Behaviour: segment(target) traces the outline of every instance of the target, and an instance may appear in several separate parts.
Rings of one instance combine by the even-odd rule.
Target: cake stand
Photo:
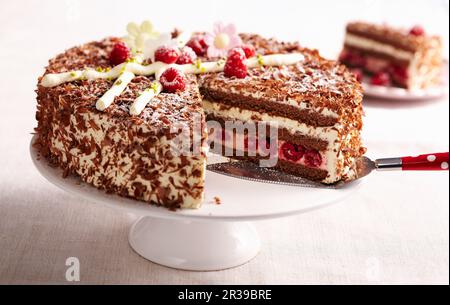
[[[315,210],[340,201],[353,192],[359,183],[340,189],[326,189],[308,188],[253,182],[234,178],[207,171],[205,201],[199,210],[182,210],[174,211],[106,193],[82,182],[76,177],[62,178],[62,169],[49,166],[47,159],[38,156],[37,151],[30,145],[31,158],[38,171],[51,183],[68,192],[94,203],[103,204],[134,214],[140,217],[131,227],[129,235],[129,243],[135,252],[154,263],[182,270],[205,271],[221,270],[239,266],[249,261],[257,255],[260,249],[260,238],[251,221],[263,220],[290,216]],[[220,198],[220,204],[216,203],[215,197]]]

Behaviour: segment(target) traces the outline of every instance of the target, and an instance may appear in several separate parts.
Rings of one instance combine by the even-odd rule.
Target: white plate
[[[39,158],[35,149],[31,145],[30,150],[32,159],[39,172],[50,182],[68,192],[79,196],[96,203],[100,203],[124,209],[137,215],[176,219],[245,221],[274,218],[302,213],[317,209],[342,200],[353,192],[359,183],[355,182],[349,186],[341,189],[322,189],[279,185],[248,181],[234,178],[207,171],[205,190],[206,189],[205,201],[200,209],[195,210],[185,209],[174,211],[115,195],[109,194],[83,182],[78,177],[72,176],[62,179],[62,169],[49,166],[46,158]],[[221,204],[215,204],[213,200],[216,196],[220,198]]]
[[[443,66],[443,71],[442,82],[440,86],[430,88],[426,89],[416,90],[410,90],[402,88],[381,86],[371,85],[368,78],[364,78],[362,83],[364,90],[365,96],[380,98],[384,99],[407,100],[413,100],[432,99],[441,97],[448,94],[448,89],[449,81],[448,77],[449,67],[447,60]]]

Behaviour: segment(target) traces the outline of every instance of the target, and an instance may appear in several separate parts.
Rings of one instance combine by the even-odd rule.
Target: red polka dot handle
[[[425,170],[449,170],[449,152],[444,153],[438,153],[422,155],[414,157],[405,157],[401,158],[402,160],[402,170],[408,171]]]

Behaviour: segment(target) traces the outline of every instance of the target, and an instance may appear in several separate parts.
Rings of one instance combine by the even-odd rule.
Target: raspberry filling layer
[[[360,78],[361,71],[370,76],[370,82],[375,85],[386,86],[393,84],[403,87],[407,86],[409,77],[408,72],[408,67],[404,65],[400,65],[392,62],[392,61],[368,55],[355,50],[344,49],[341,54],[339,60],[353,70],[356,76]]]
[[[279,141],[278,146],[279,146],[278,155],[279,159],[293,163],[313,168],[325,168],[326,164],[325,159],[319,151],[312,149],[308,149],[301,145],[283,141]]]
[[[276,154],[279,160],[286,161],[297,165],[301,165],[312,168],[326,169],[326,159],[323,153],[313,149],[304,148],[304,146],[280,140],[272,148],[273,140],[266,138],[263,144],[257,137],[249,137],[248,135],[236,134],[224,130],[220,133],[215,133],[211,140],[215,142],[215,146],[221,143],[224,147],[231,148],[238,150],[242,150],[247,154],[252,153],[252,157],[264,151],[264,155],[271,154],[271,156]],[[275,149],[271,153],[270,149]]]

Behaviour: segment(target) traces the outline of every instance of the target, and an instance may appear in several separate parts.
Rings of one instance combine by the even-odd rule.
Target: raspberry
[[[371,80],[371,84],[379,86],[389,86],[391,83],[391,79],[389,74],[385,72],[381,72],[374,75]]]
[[[243,45],[242,48],[243,52],[244,51],[246,58],[250,58],[255,56],[256,54],[255,48],[251,45]]]
[[[225,65],[224,70],[225,76],[230,77],[245,78],[247,75],[247,67],[245,63],[245,58],[246,60],[245,54],[242,48],[234,48],[229,51],[227,61]]]
[[[281,145],[281,156],[288,160],[292,162],[296,162],[300,160],[304,155],[304,149],[302,146],[291,143],[286,142]]]
[[[116,65],[118,65],[124,63],[130,56],[130,51],[128,47],[123,42],[119,42],[114,45],[113,49],[110,54],[109,61],[110,59],[111,64]]]
[[[242,48],[238,47],[232,49],[228,52],[228,56],[227,60],[230,61],[238,61],[242,62],[247,58],[245,52]]]
[[[304,159],[305,165],[309,166],[310,167],[319,167],[322,163],[322,158],[320,154],[317,150],[306,150],[306,151],[304,154]]]
[[[173,47],[161,46],[156,50],[155,55],[155,61],[157,61],[162,62],[168,64],[172,64],[176,62],[180,56],[180,51],[177,49]]]
[[[397,66],[393,66],[392,71],[393,74],[397,77],[403,80],[409,79],[408,78],[408,72],[407,67]]]
[[[418,25],[414,26],[410,31],[409,34],[415,36],[421,36],[425,35],[425,31],[424,28]]]
[[[176,69],[172,67],[169,68],[163,72],[160,78],[160,82],[166,92],[173,93],[177,91],[182,91],[185,89],[186,85],[186,79],[183,73],[177,69]]]
[[[234,77],[242,79],[246,77],[247,75],[247,67],[243,61],[238,61],[228,60],[225,65],[224,70],[225,76],[230,78]]]
[[[187,46],[185,46],[185,47],[181,49],[181,54],[176,63],[181,65],[182,64],[192,64],[197,58],[197,56],[193,49]]]
[[[208,46],[205,41],[203,36],[199,35],[190,39],[186,45],[191,48],[192,48],[195,53],[199,56],[203,56],[206,55],[208,47]]]
[[[358,82],[362,82],[363,78],[363,70],[358,68],[354,68],[352,69],[351,70],[351,71],[355,76]]]

